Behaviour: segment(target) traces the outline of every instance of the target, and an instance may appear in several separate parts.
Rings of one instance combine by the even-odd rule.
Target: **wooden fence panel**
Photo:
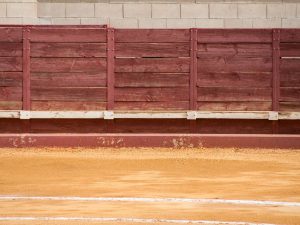
[[[36,27],[31,29],[31,49],[30,53],[31,59],[31,104],[32,110],[102,110],[106,109],[107,95],[107,44],[106,29],[91,27],[87,28],[79,27],[60,28],[54,27]]]
[[[249,111],[260,111],[271,110],[272,106],[272,34],[271,30],[239,30],[206,30],[198,29],[198,49],[197,53],[198,61],[197,92],[197,109],[207,111]]]
[[[282,29],[280,36],[281,41],[280,46],[280,57],[281,55],[280,64],[280,90],[279,107],[281,111],[300,111],[300,34],[299,30],[291,29]]]
[[[279,105],[279,111],[300,111],[300,29],[137,29],[116,29],[97,26],[8,26],[2,25],[0,29],[0,110],[24,109],[39,110],[163,110],[246,111],[256,111],[277,110]]]
[[[18,110],[22,109],[22,95],[23,69],[23,62],[22,57],[23,53],[22,34],[22,27],[0,27],[0,110]]]
[[[115,47],[115,54],[116,58],[115,65],[115,110],[172,110],[188,110],[189,94],[190,58],[190,29],[180,30],[143,29],[139,30],[125,29],[117,29],[115,33],[116,42]]]

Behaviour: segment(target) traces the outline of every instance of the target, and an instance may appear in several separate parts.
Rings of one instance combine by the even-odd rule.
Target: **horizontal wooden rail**
[[[0,118],[8,118],[31,119],[105,119],[109,120],[118,119],[186,119],[190,120],[203,119],[254,119],[277,120],[300,120],[300,112],[285,112],[263,111],[250,111],[246,112],[242,111],[238,112],[238,111],[192,111],[170,112],[162,112],[144,111],[140,112],[136,111],[127,112],[115,111],[31,111],[17,110],[9,111],[0,111]]]

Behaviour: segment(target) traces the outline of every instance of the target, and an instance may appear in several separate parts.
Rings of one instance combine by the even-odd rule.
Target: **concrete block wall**
[[[5,24],[108,24],[111,26],[119,28],[188,28],[192,27],[217,28],[300,28],[300,0],[0,0],[0,23]]]

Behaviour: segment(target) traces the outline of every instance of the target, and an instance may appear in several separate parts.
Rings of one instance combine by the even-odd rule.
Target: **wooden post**
[[[197,108],[197,29],[195,28],[191,28],[193,29],[190,29],[191,36],[190,41],[191,39],[190,46],[190,61],[191,59],[190,66],[190,108],[188,109],[192,110],[196,110]]]
[[[114,54],[115,48],[114,28],[107,28],[107,110],[113,110],[114,108],[114,87],[115,79],[114,72],[115,58]]]
[[[28,26],[24,26],[23,29],[23,110],[29,110],[31,109],[30,94],[30,27]]]
[[[190,28],[190,97],[189,95],[190,99],[189,109],[192,110],[197,110],[197,30],[196,28],[192,28],[191,30]],[[197,133],[197,121],[192,119],[189,123],[190,131],[190,133]]]
[[[273,29],[273,39],[272,37],[273,44],[272,42],[273,50],[273,62],[272,91],[272,110],[275,111],[279,111],[279,107],[280,89],[280,29]],[[278,121],[273,121],[273,133],[278,133]]]

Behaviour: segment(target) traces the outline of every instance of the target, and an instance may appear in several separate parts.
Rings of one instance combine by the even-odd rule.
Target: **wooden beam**
[[[30,110],[31,103],[30,96],[30,33],[31,31],[29,26],[24,26],[23,29],[23,110]]]
[[[240,111],[177,111],[159,112],[147,111],[143,112],[137,111],[73,111],[42,111],[6,110],[0,110],[0,118],[9,118],[32,119],[106,119],[110,120],[115,119],[186,119],[190,120],[201,119],[255,119],[278,120],[300,120],[300,112],[285,112],[263,111],[250,111],[246,112]]]

